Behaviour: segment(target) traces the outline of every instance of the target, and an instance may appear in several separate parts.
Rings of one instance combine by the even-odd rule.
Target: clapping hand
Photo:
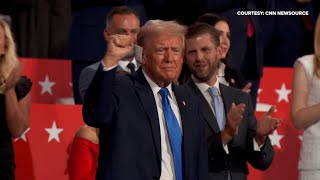
[[[25,62],[26,61],[21,61],[23,62],[18,62],[9,75],[5,82],[6,84],[5,91],[3,92],[5,92],[13,88],[15,88],[16,84],[20,78],[21,74],[22,73]]]
[[[238,129],[241,122],[243,118],[243,113],[245,109],[246,105],[242,103],[235,105],[235,103],[232,103],[231,107],[228,113],[227,114],[226,125],[221,134],[222,138],[222,142],[223,144],[227,144],[234,136],[238,134]]]
[[[268,112],[261,116],[257,123],[256,138],[256,140],[259,145],[263,144],[267,136],[270,134],[281,125],[281,120],[278,118],[276,118],[272,117],[273,113],[275,112],[276,108],[275,106],[271,106]]]
[[[242,103],[235,105],[235,103],[232,103],[231,107],[228,113],[227,114],[227,118],[226,127],[227,131],[228,129],[229,135],[233,136],[237,134],[238,132],[238,128],[243,118],[243,113],[246,105]]]
[[[250,82],[246,84],[242,89],[242,91],[246,93],[250,93],[252,85],[252,82],[251,84]]]

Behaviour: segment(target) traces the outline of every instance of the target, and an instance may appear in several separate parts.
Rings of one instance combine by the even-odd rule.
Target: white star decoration
[[[272,105],[270,104],[262,103],[258,102],[256,106],[256,111],[259,112],[268,112]],[[277,111],[276,109],[275,112]]]
[[[285,83],[282,83],[281,89],[277,89],[275,90],[278,95],[278,102],[281,102],[283,100],[287,102],[289,102],[288,96],[291,92],[291,89],[286,89]]]
[[[283,135],[279,135],[276,129],[273,133],[274,134],[269,135],[269,137],[271,141],[272,146],[276,145],[280,150],[281,148],[280,140],[284,137]]]
[[[52,95],[52,89],[51,89],[53,85],[54,87],[55,83],[55,82],[49,80],[49,77],[46,73],[45,80],[43,81],[39,81],[39,85],[40,84],[42,88],[41,91],[41,95],[47,92],[51,95]]]
[[[58,142],[60,142],[59,135],[63,130],[63,128],[58,128],[56,127],[56,123],[54,120],[51,128],[45,128],[45,129],[49,134],[48,143],[52,140],[54,139]]]
[[[20,137],[14,139],[14,142],[19,141],[17,140],[21,139],[25,142],[27,142],[26,134],[30,129],[31,128],[27,128]]]

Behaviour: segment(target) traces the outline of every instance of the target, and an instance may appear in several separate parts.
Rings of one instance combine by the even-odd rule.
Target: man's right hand
[[[127,55],[134,47],[134,43],[135,41],[131,36],[127,35],[110,35],[108,41],[108,43],[107,50],[103,59],[103,62],[107,68],[117,65],[119,61]]]
[[[235,103],[232,103],[232,105],[228,113],[227,112],[226,125],[223,131],[222,132],[222,142],[223,144],[227,144],[238,132],[238,128],[243,118],[243,113],[245,109],[246,105],[242,103],[235,105]]]
[[[25,61],[21,61],[23,62],[18,62],[15,67],[14,67],[6,80],[6,86],[4,92],[5,92],[11,89],[14,89],[18,81],[19,80],[24,67]]]
[[[242,89],[242,91],[246,93],[250,93],[251,91],[252,83],[248,82],[250,83],[247,83]]]

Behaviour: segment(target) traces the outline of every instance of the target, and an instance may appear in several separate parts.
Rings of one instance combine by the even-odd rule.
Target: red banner
[[[275,155],[272,164],[267,170],[263,172],[250,168],[249,180],[262,180],[266,179],[279,180],[298,180],[298,171],[297,171],[302,135],[301,137],[302,131],[298,131],[293,127],[290,116],[290,104],[292,89],[292,85],[293,69],[289,68],[264,68],[264,75],[261,81],[256,112],[257,117],[258,117],[268,110],[271,105],[276,105],[278,111],[273,115],[282,119],[282,126],[276,130],[273,134],[269,136],[273,145],[275,151]]]
[[[13,140],[14,144],[16,159],[16,170],[17,180],[67,180],[68,178],[67,174],[65,173],[67,165],[68,154],[67,153],[68,146],[72,140],[76,131],[83,123],[81,111],[81,106],[67,105],[32,104],[30,118],[31,120],[29,129],[19,138]]]
[[[59,99],[64,98],[72,98],[73,94],[72,92],[71,69],[71,60],[40,59],[36,59],[20,58],[20,60],[26,60],[23,73],[32,80],[33,84],[31,95],[32,95],[32,102],[37,103],[42,103],[55,104]]]

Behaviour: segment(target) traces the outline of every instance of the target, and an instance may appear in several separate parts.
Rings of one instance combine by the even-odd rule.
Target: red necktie
[[[247,37],[251,38],[253,36],[255,32],[253,31],[255,31],[253,23],[251,18],[249,17],[248,17],[247,32]]]

